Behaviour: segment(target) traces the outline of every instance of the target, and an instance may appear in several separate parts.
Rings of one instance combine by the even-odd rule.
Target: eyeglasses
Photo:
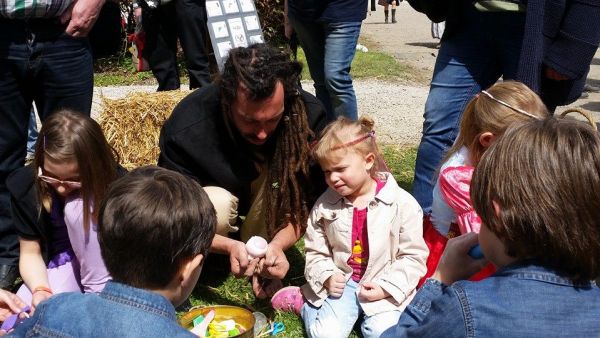
[[[488,92],[484,90],[480,92],[498,103],[519,113],[534,119],[538,120],[541,118],[539,117],[534,115],[521,109],[514,107],[511,105],[503,101],[496,98]]]
[[[81,188],[81,182],[73,181],[65,181],[61,180],[48,176],[43,175],[42,167],[38,167],[38,177],[43,181],[49,184],[54,185],[62,185],[72,189],[77,189]]]

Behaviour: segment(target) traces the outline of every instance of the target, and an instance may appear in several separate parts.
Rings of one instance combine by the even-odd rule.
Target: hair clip
[[[369,138],[375,138],[375,132],[376,131],[372,130],[371,131],[364,135],[352,141],[336,146],[333,147],[329,150],[335,150],[355,145]]]
[[[496,98],[488,92],[484,90],[480,92],[496,102],[517,112],[537,120],[541,120],[540,119],[539,117],[532,114],[521,109],[514,107],[511,105],[503,101]]]

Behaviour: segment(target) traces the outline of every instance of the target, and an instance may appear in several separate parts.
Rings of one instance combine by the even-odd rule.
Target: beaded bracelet
[[[52,290],[48,287],[44,286],[39,286],[35,288],[34,289],[32,293],[33,294],[40,291],[44,291],[52,295],[54,295],[53,294]]]

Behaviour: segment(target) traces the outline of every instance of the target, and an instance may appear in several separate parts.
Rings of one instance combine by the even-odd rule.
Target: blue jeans
[[[356,121],[358,115],[356,98],[350,74],[351,64],[354,57],[362,22],[327,23],[310,21],[303,21],[296,18],[289,18],[292,24],[305,54],[311,76],[313,80],[317,98],[325,105],[328,121],[333,121],[339,116],[345,116]]]
[[[317,308],[308,303],[303,306],[301,312],[307,334],[311,338],[323,337],[325,338],[348,337],[355,323],[363,313],[357,298],[357,291],[359,284],[350,279],[347,283],[342,296],[339,298],[327,298],[321,307]],[[378,337],[385,331],[397,323],[401,315],[401,311],[387,311],[371,316],[365,316],[361,326],[362,333],[365,338]]]
[[[7,176],[14,170],[23,165],[26,154],[27,132],[31,116],[32,101],[35,101],[41,121],[60,108],[66,108],[90,115],[93,86],[93,68],[91,52],[87,38],[74,38],[64,33],[64,26],[52,19],[11,20],[0,17],[0,92],[0,264],[16,264],[18,259],[18,240],[10,214],[9,198],[5,183]]]
[[[495,83],[502,75],[504,79],[514,79],[517,73],[524,23],[524,14],[516,13],[488,13],[478,12],[473,9],[466,12],[463,28],[443,41],[436,62],[430,87],[430,91],[426,102],[422,138],[418,149],[413,187],[413,195],[426,213],[431,213],[432,196],[434,177],[442,158],[459,133],[459,125],[463,110],[469,101],[479,92]]]

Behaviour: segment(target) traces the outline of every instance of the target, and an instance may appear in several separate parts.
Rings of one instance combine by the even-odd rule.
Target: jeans
[[[432,195],[434,176],[446,151],[453,143],[459,132],[460,121],[464,108],[474,95],[494,84],[502,75],[504,79],[514,79],[517,73],[524,23],[524,14],[507,12],[483,13],[472,9],[465,12],[465,22],[461,29],[447,39],[443,40],[435,65],[429,93],[425,106],[424,122],[421,141],[418,149],[413,187],[413,195],[417,200],[425,213],[431,213]]]
[[[32,102],[35,101],[42,122],[54,111],[61,108],[66,108],[90,115],[93,86],[93,68],[91,52],[87,38],[74,38],[64,33],[64,26],[51,19],[12,20],[0,18],[0,88],[0,264],[17,264],[19,249],[18,239],[10,215],[10,203],[5,181],[10,172],[23,165],[26,153],[27,131],[31,115]]]
[[[305,54],[311,76],[313,80],[317,98],[323,103],[327,112],[328,121],[333,121],[339,116],[345,116],[353,120],[357,119],[358,115],[356,98],[350,74],[351,64],[354,57],[362,22],[354,22],[328,23],[309,21],[303,21],[294,17],[290,19]]]
[[[361,315],[362,311],[357,298],[357,290],[360,285],[351,279],[347,283],[342,296],[339,298],[327,298],[319,309],[307,302],[302,308],[301,313],[305,326],[308,337],[324,337],[329,338],[342,337],[344,338],[349,336],[354,325]],[[371,316],[365,316],[361,326],[362,333],[365,338],[378,337],[385,331],[397,323],[401,315],[401,311],[387,311]]]

